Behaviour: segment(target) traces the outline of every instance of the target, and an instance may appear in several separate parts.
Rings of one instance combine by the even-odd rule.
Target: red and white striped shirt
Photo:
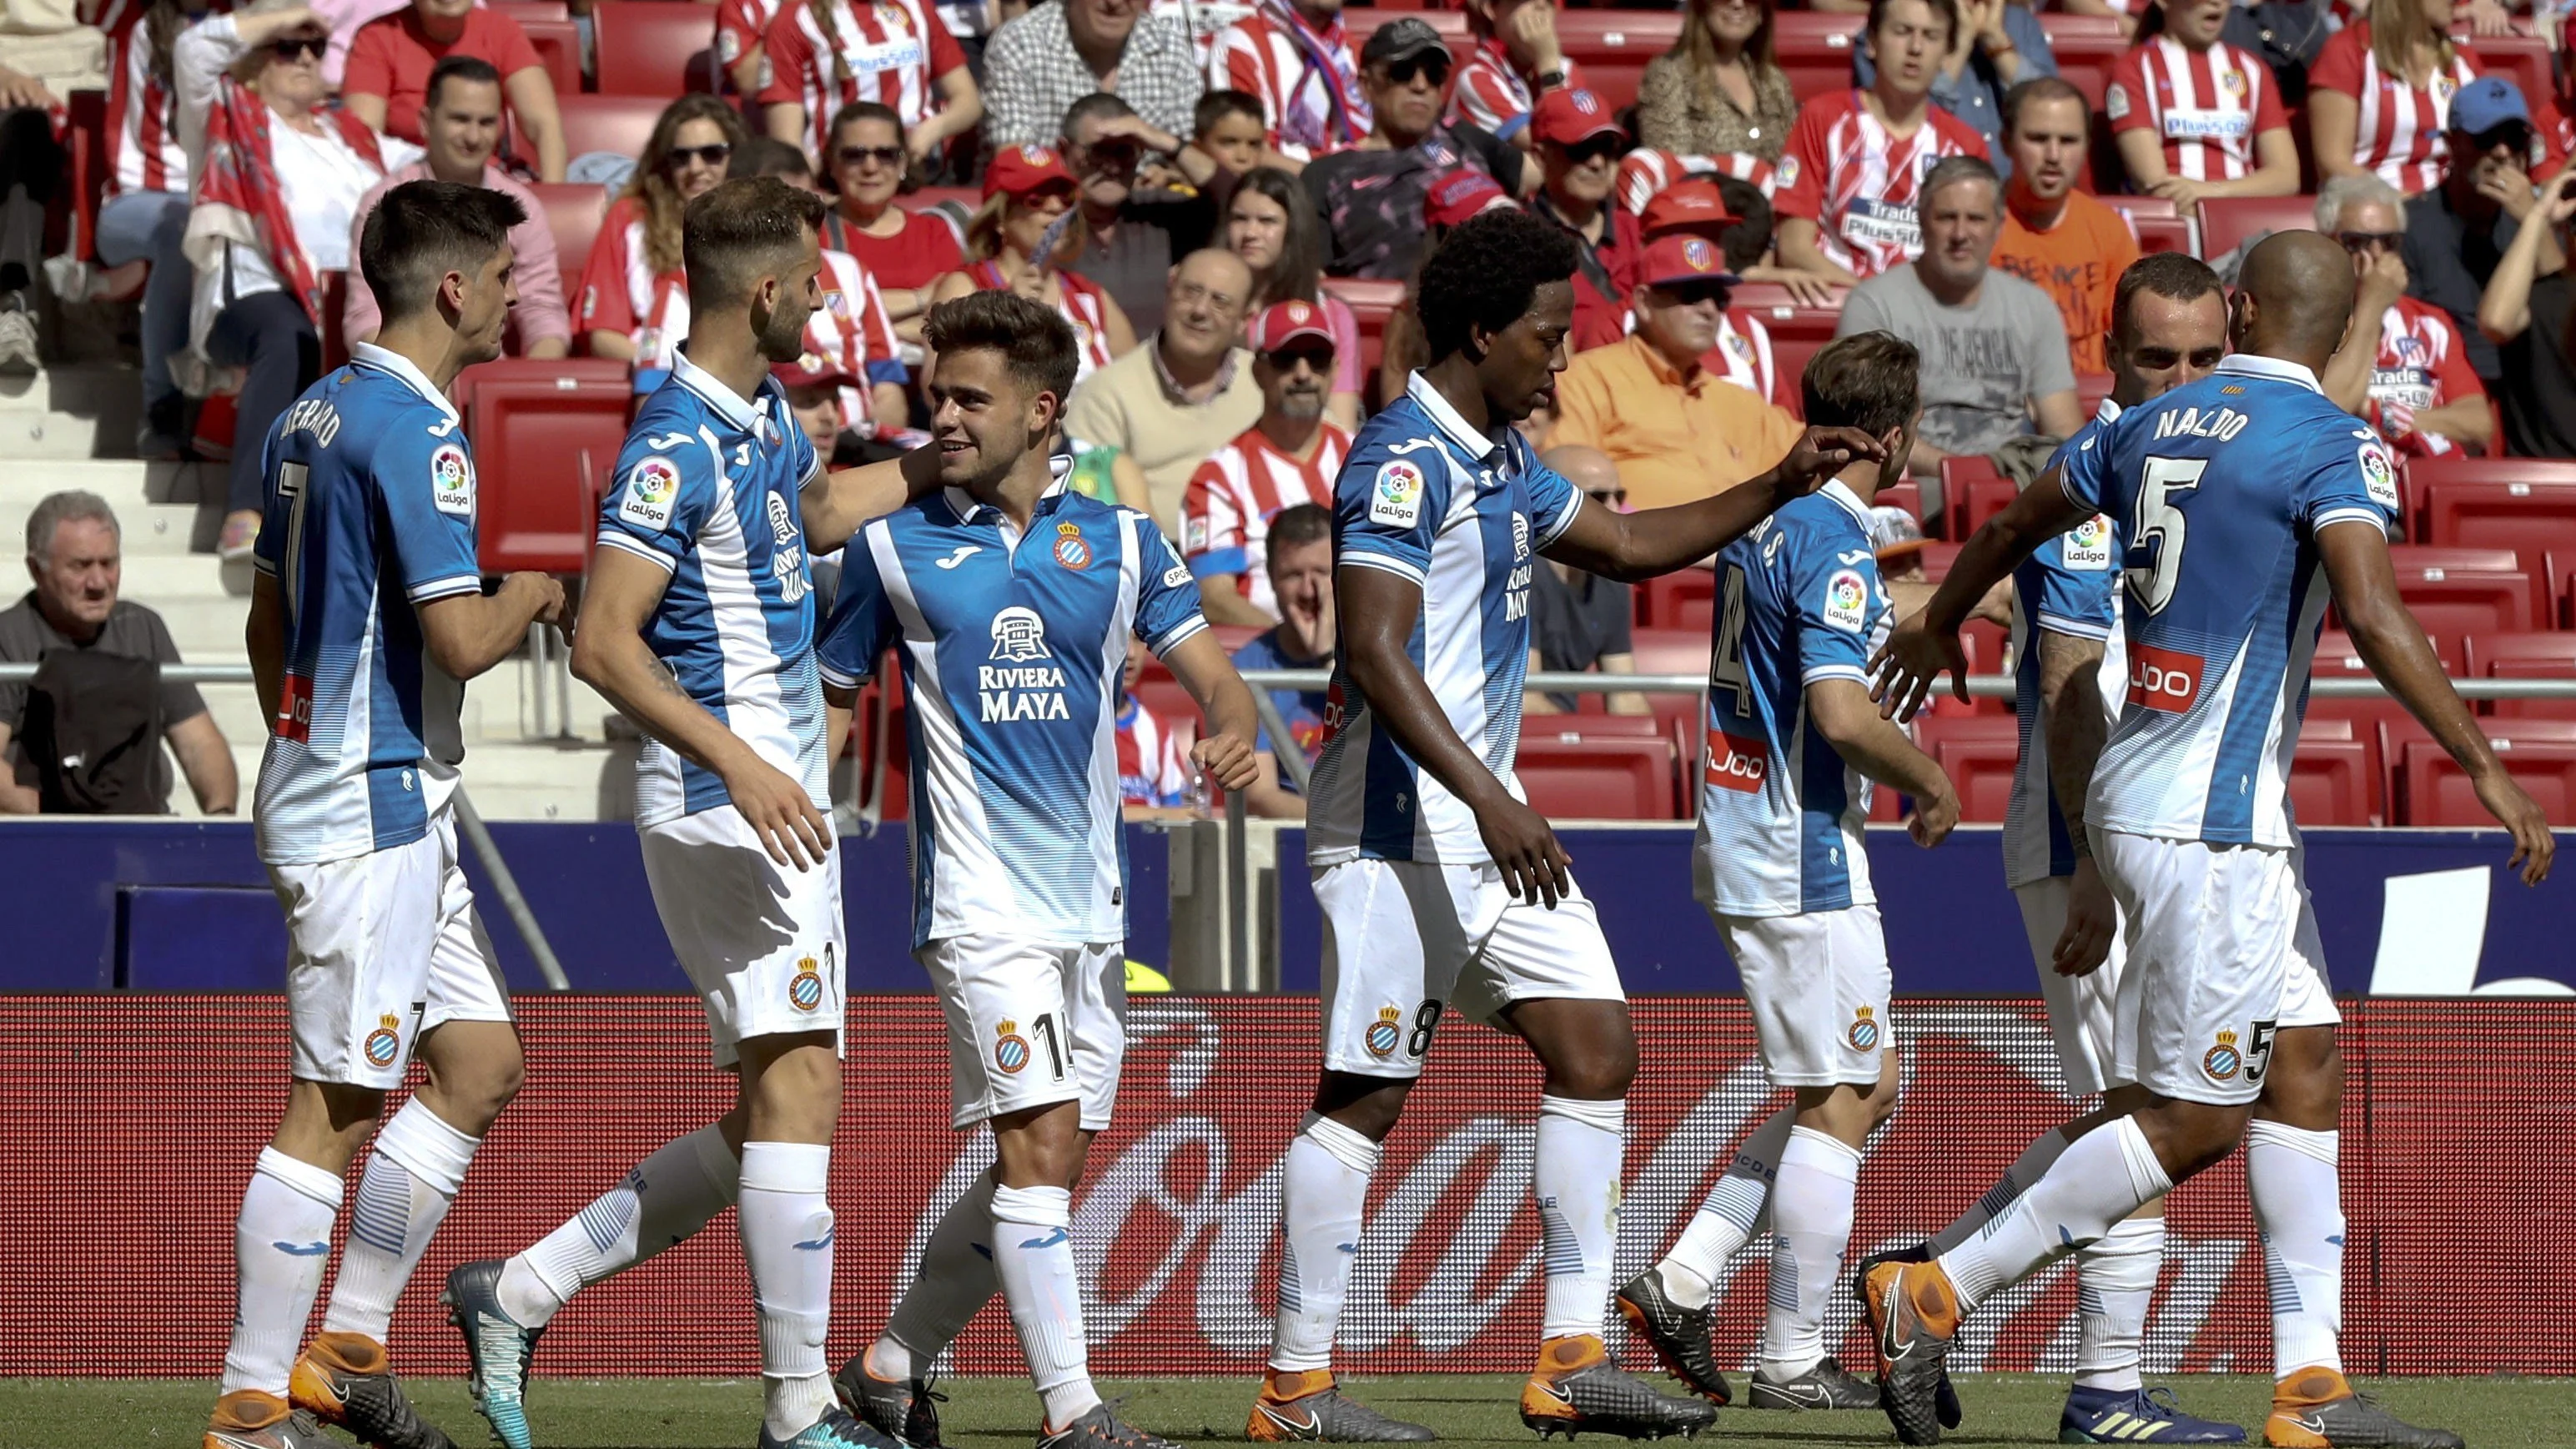
[[[151,72],[151,39],[147,25],[130,24],[110,41],[115,52],[108,107],[114,122],[107,139],[110,150],[109,195],[155,192],[186,193],[190,168],[179,138],[176,88]]]
[[[579,331],[607,330],[626,334],[635,346],[634,370],[669,370],[679,343],[688,337],[689,309],[685,275],[679,269],[658,273],[650,270],[645,236],[646,222],[642,201],[623,197],[610,206],[584,268],[574,324]]]
[[[1766,325],[1746,309],[1730,307],[1721,316],[1716,344],[1700,358],[1702,367],[1718,379],[1749,390],[1778,406],[1790,405],[1780,395],[1781,381],[1776,372],[1772,343]],[[1790,380],[1794,392],[1796,380]]]
[[[1096,283],[1076,273],[1060,271],[1051,274],[1060,286],[1059,314],[1072,326],[1077,338],[1079,362],[1077,384],[1112,360],[1106,324],[1105,291]],[[979,290],[1010,290],[1011,282],[1003,276],[998,264],[990,260],[972,263],[964,270]]]
[[[765,38],[768,79],[757,98],[763,105],[795,103],[806,110],[807,153],[820,155],[828,143],[824,128],[843,104],[866,99],[894,108],[907,128],[918,124],[939,110],[935,80],[967,65],[963,52],[938,16],[919,0],[808,0],[782,8],[770,23]]]
[[[824,366],[808,369],[841,371],[860,381],[860,386],[840,389],[844,423],[864,436],[874,436],[870,366],[899,359],[901,347],[872,274],[851,254],[825,248],[818,282],[825,304],[811,314],[806,335],[806,350]]]
[[[1182,553],[1195,576],[1237,574],[1238,589],[1253,605],[1275,616],[1279,610],[1266,568],[1266,536],[1271,520],[1287,507],[1306,502],[1330,508],[1334,498],[1334,481],[1349,450],[1349,436],[1328,422],[1320,425],[1313,457],[1303,463],[1281,451],[1257,425],[1202,463],[1187,483],[1182,504]]]
[[[2355,97],[2359,108],[2353,160],[2411,197],[2439,185],[2448,153],[2444,133],[2451,98],[2483,69],[2469,46],[2456,44],[2450,68],[2434,75],[2429,86],[2420,90],[2381,70],[2371,47],[2371,26],[2366,22],[2344,28],[2329,39],[2310,71],[2310,86]]]
[[[1286,29],[1259,11],[1215,35],[1207,64],[1209,88],[1238,90],[1260,98],[1267,141],[1281,154],[1302,161],[1354,145],[1369,134],[1374,118],[1338,103],[1334,80]],[[1343,64],[1354,65],[1346,36],[1338,48]]]
[[[2469,396],[2484,397],[2483,386],[2468,360],[2455,321],[2440,308],[2402,295],[2381,317],[2379,345],[2369,389],[2372,400],[2386,410],[2392,403],[2413,412],[2439,407]]]
[[[1867,108],[1864,91],[1854,90],[1812,98],[1801,109],[1779,164],[1778,216],[1816,222],[1822,256],[1864,280],[1915,258],[1923,248],[1916,208],[1921,180],[1940,159],[1955,155],[1988,156],[1989,149],[1983,136],[1938,106],[1926,106],[1922,122],[1910,137],[1895,138]]]
[[[1516,72],[1500,38],[1486,38],[1457,69],[1445,118],[1449,124],[1468,123],[1509,140],[1530,122],[1535,97],[1528,83]],[[1581,87],[1584,83],[1573,61],[1564,62],[1564,86]]]
[[[765,45],[767,32],[780,7],[780,0],[721,0],[716,13],[716,54],[722,68],[728,78],[743,56]],[[764,91],[771,85],[774,71],[764,49],[762,65],[756,80],[755,93]]]
[[[1123,805],[1166,808],[1188,805],[1194,773],[1183,745],[1184,730],[1172,728],[1131,694],[1124,699],[1116,719],[1114,745]]]
[[[2240,48],[2220,42],[2203,51],[2190,50],[2166,34],[2127,50],[2114,64],[2105,94],[2105,109],[2115,133],[2146,130],[2161,136],[2168,175],[2187,180],[2235,180],[2257,169],[2256,138],[2263,132],[2288,125],[2275,80],[2267,66]]]
[[[1723,153],[1715,156],[1685,155],[1664,151],[1639,149],[1622,158],[1614,182],[1613,194],[1622,210],[1641,216],[1650,200],[1684,178],[1724,176],[1748,182],[1759,189],[1767,201],[1774,196],[1780,180],[1774,164],[1750,153]]]

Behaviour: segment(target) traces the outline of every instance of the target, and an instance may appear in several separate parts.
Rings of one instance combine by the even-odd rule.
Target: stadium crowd
[[[1338,0],[1185,5],[1128,0],[726,0],[675,26],[688,0],[252,0],[11,0],[0,69],[0,371],[33,369],[45,355],[37,297],[139,302],[143,457],[231,459],[220,553],[247,558],[259,527],[259,436],[379,315],[351,257],[369,210],[392,185],[425,177],[504,190],[521,202],[511,356],[627,361],[640,396],[668,376],[687,325],[681,208],[729,176],[776,175],[829,196],[822,308],[788,382],[810,434],[842,462],[885,456],[919,438],[926,309],[973,290],[1013,289],[1061,312],[1082,344],[1082,381],[1067,413],[1076,487],[1147,510],[1183,544],[1215,622],[1260,630],[1259,657],[1306,661],[1331,644],[1267,554],[1287,510],[1325,502],[1351,434],[1424,352],[1403,288],[1447,229],[1489,207],[1524,207],[1578,239],[1576,355],[1532,441],[1602,459],[1604,496],[1663,507],[1766,470],[1794,441],[1798,350],[1777,348],[1764,316],[1840,312],[1837,334],[1884,327],[1924,353],[1927,418],[1913,457],[1921,518],[1940,517],[1944,458],[1980,457],[2021,478],[2108,388],[2102,346],[2113,281],[2142,250],[2197,249],[2230,275],[2210,204],[2279,197],[2240,240],[2311,223],[2350,252],[2381,326],[2346,346],[2329,383],[2400,452],[2576,457],[2576,298],[2565,271],[2572,127],[2560,105],[2562,7],[2481,0],[2067,0],[2046,16],[2011,0],[1817,0],[1812,14],[1757,0],[1691,0],[1643,70],[1581,59],[1556,0],[1460,0],[1464,11],[1344,11]],[[599,105],[678,77],[688,91],[622,134]],[[1553,640],[1582,640],[1591,585],[1546,590]],[[632,54],[656,43],[669,53],[640,87]],[[2092,47],[2061,65],[2052,28]],[[103,76],[104,109],[73,102]],[[1843,68],[1813,69],[1817,36]]]

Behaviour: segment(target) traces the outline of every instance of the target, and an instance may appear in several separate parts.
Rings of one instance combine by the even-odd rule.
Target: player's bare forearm
[[[893,460],[825,473],[805,489],[799,504],[809,552],[829,553],[844,546],[867,522],[900,509],[907,501],[937,487],[937,451],[935,445],[923,445]]]
[[[656,564],[619,548],[602,547],[596,551],[581,623],[574,636],[570,666],[574,676],[595,689],[639,728],[690,760],[721,775],[757,757],[745,743],[687,693],[642,637],[642,628],[657,607],[671,575]]]
[[[1372,718],[1419,764],[1473,810],[1508,794],[1497,777],[1457,734],[1405,647],[1423,606],[1420,585],[1381,569],[1349,565],[1336,568],[1336,608],[1351,682],[1358,688]]]
[[[1562,536],[1544,551],[1548,557],[1621,582],[1633,582],[1666,574],[1710,556],[1748,532],[1783,504],[1816,488],[1856,462],[1884,460],[1887,444],[1855,428],[1811,428],[1773,469],[1710,497],[1665,508],[1623,515],[1604,508],[1580,508]]]
[[[1921,799],[1949,794],[1951,785],[1937,763],[1912,743],[1903,730],[1884,719],[1859,680],[1822,679],[1805,686],[1809,717],[1846,763],[1875,782]]]
[[[2067,531],[2091,516],[2093,512],[2069,500],[2060,486],[2060,474],[2052,469],[1976,532],[1953,561],[1949,573],[1925,610],[1926,622],[1933,628],[1955,634],[1990,590],[2007,577],[2044,541]]]
[[[426,650],[440,669],[459,682],[473,679],[506,659],[523,642],[532,623],[555,618],[562,606],[565,595],[560,583],[543,574],[515,573],[505,577],[501,588],[493,595],[465,594],[430,601],[417,607]]]
[[[2402,601],[2384,537],[2374,525],[2356,522],[2330,524],[2316,535],[2338,614],[2361,659],[2383,686],[2420,721],[2458,765],[2474,777],[2503,771],[2465,702],[2460,698],[2421,626]]]
[[[284,619],[276,577],[265,572],[254,573],[251,605],[245,628],[245,650],[253,675],[255,691],[267,731],[275,733],[281,701],[284,666]]]
[[[2042,631],[2037,635],[2041,669],[2040,694],[2043,733],[2047,744],[2050,780],[2076,856],[2090,854],[2084,815],[2090,781],[2108,733],[2098,673],[2105,651],[2103,642]]]
[[[1210,737],[1201,741],[1197,751],[1201,764],[1228,789],[1242,789],[1251,784],[1256,771],[1254,759],[1259,720],[1253,697],[1213,633],[1202,629],[1161,656],[1199,707],[1210,728]]]

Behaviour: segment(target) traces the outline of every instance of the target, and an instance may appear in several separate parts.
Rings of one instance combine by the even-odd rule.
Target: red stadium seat
[[[2294,818],[2302,826],[2368,826],[2380,823],[2373,810],[2374,772],[2370,751],[2360,740],[2313,736],[2303,731],[2295,755],[2288,786]]]
[[[2403,705],[2384,695],[2353,698],[2327,698],[2312,695],[2307,706],[2305,732],[2337,730],[2372,747],[2372,811],[2386,820],[2394,819],[2381,786],[2392,763],[2379,755],[2380,725],[2411,720]],[[2311,670],[2312,680],[2371,678],[2348,635],[2330,628],[2320,635]],[[2446,671],[2462,673],[2459,641],[2435,639],[2434,648]]]
[[[579,95],[583,91],[582,50],[578,31],[571,18],[553,18],[521,21],[521,28],[540,60],[560,99]]]
[[[2019,747],[2018,721],[2003,716],[1943,716],[1927,714],[1917,720],[1918,742],[1949,777],[1962,802],[1962,819],[1973,822],[2001,822],[2006,814]]]
[[[602,94],[656,97],[665,100],[686,92],[714,92],[720,88],[714,46],[715,30],[712,12],[702,5],[674,4],[667,0],[597,0],[594,10],[599,90]]]
[[[2058,74],[2084,94],[2091,110],[2098,114],[2103,108],[2109,74],[2115,61],[2130,47],[2116,17],[2075,15],[2052,11],[2038,15],[2048,39]]]
[[[1785,287],[1767,283],[1754,283],[1736,287],[1729,297],[1730,305],[1751,312],[1764,324],[1776,343],[1784,339],[1831,341],[1849,290],[1836,288],[1825,306],[1809,306],[1794,299]]]
[[[2303,754],[2314,745],[2338,746],[2344,743],[2357,743],[2362,749],[2360,783],[2362,791],[2360,806],[2363,817],[2354,824],[2385,824],[2384,767],[2379,755],[2380,739],[2376,725],[2360,730],[2350,718],[2318,716],[2312,702],[2308,716],[2301,726],[2298,749]],[[2294,810],[2302,803],[2294,763],[2293,796]],[[2322,820],[2312,821],[2302,808],[2295,815],[2302,823],[2328,823]],[[2304,788],[2330,794],[2331,788],[2311,785]],[[2317,807],[2340,809],[2338,804]]]
[[[2392,823],[2412,826],[2493,827],[2494,821],[2478,802],[2472,783],[2428,732],[2411,720],[2382,725],[2383,752],[2391,764],[2394,789]],[[2491,728],[2490,737],[2498,757],[2515,781],[2531,794],[2554,827],[2576,826],[2576,720],[2522,720]]]
[[[1635,590],[1636,609],[1632,617],[1645,628],[1660,630],[1692,630],[1706,638],[1711,630],[1714,610],[1715,570],[1701,567],[1690,567],[1648,580]]]
[[[547,224],[555,242],[564,296],[568,308],[578,310],[580,281],[590,251],[595,242],[608,203],[604,187],[590,183],[536,184],[530,187],[544,209]]]
[[[1640,737],[1619,726],[1599,727],[1617,716],[1581,717],[1581,727],[1550,729],[1551,716],[1525,723],[1515,769],[1533,808],[1553,819],[1613,819],[1654,820],[1679,818],[1673,742],[1660,733]],[[1650,717],[1634,717],[1651,728],[1655,723]],[[1553,717],[1571,722],[1576,716]]]
[[[1679,11],[1619,10],[1560,10],[1555,25],[1565,57],[1579,68],[1583,82],[1616,110],[1634,103],[1639,81],[1648,62],[1671,48],[1679,36],[1683,16]]]
[[[1682,675],[1706,679],[1713,645],[1711,631],[1705,627],[1696,629],[1636,627],[1632,631],[1632,648],[1636,673],[1650,675]],[[1656,694],[1646,696],[1657,720],[1695,730],[1702,711],[1705,694]],[[1685,798],[1696,792],[1693,783],[1685,779]],[[1689,759],[1695,753],[1686,740],[1682,758]]]
[[[559,94],[558,101],[565,133],[568,157],[576,158],[590,152],[609,152],[630,157],[640,157],[649,141],[656,120],[674,97]],[[522,154],[535,154],[522,135],[518,142]]]
[[[1773,354],[1775,371],[1783,378],[1802,378],[1809,361],[1827,344],[1831,338],[1784,337],[1774,333]],[[1801,388],[1793,386],[1785,389],[1787,399],[1786,408],[1793,416],[1803,418],[1803,394]]]
[[[2309,194],[2280,197],[2234,197],[2205,199],[2200,205],[2198,256],[2208,260],[2222,257],[2257,234],[2283,230],[2313,230],[2315,197]]]
[[[2545,595],[2509,549],[2447,548],[2425,545],[2394,545],[2389,552],[2403,598],[2430,636],[2455,639],[2475,631],[2506,632],[2549,627],[2552,622]]]
[[[1864,16],[1782,8],[1772,16],[1774,46],[1778,61],[1788,77],[1794,94],[1802,100],[1852,87],[1852,58]]]
[[[2190,223],[2175,213],[2171,202],[2165,198],[2104,194],[2099,199],[2125,214],[2143,252],[2190,252],[2192,244]],[[2102,168],[2096,167],[2096,176],[2101,178]]]
[[[631,383],[625,363],[604,359],[504,360],[466,369],[454,391],[475,451],[480,495],[480,562],[487,573],[529,570],[561,574],[583,573],[595,533],[599,499],[610,485],[632,407]]]
[[[2089,419],[2098,411],[2102,402],[2108,398],[2115,384],[2115,380],[2111,373],[2078,372],[2076,376],[2078,397],[2084,416]]]
[[[2526,570],[2545,582],[2549,578],[2545,556],[2576,557],[2576,463],[2509,458],[2441,458],[2413,459],[2402,473],[2417,537],[2433,545],[2512,549]],[[2556,590],[2544,587],[2554,602]]]
[[[2471,634],[2464,643],[2465,674],[2483,678],[2576,680],[2576,633],[2554,631],[2546,633],[2512,634]],[[2507,700],[2484,702],[2482,711],[2506,718],[2576,719],[2576,700]]]
[[[1347,278],[1325,278],[1322,283],[1323,289],[1351,308],[1360,331],[1362,350],[1362,375],[1364,382],[1375,377],[1383,355],[1385,333],[1389,317],[1406,301],[1405,283],[1390,280]]]
[[[2551,47],[2544,38],[2520,34],[2492,37],[2475,36],[2463,25],[2454,38],[2470,46],[2482,72],[2500,74],[2515,84],[2527,105],[2534,113],[2560,94]]]
[[[66,174],[70,183],[62,250],[75,258],[91,259],[95,249],[95,221],[109,179],[108,148],[111,127],[107,109],[107,92],[95,90],[74,90],[63,98],[66,114],[60,142],[66,152]]]
[[[524,25],[532,21],[566,21],[572,18],[567,0],[487,0],[487,6],[494,12]]]
[[[1910,482],[1881,486],[1873,500],[1873,504],[1900,508],[1913,515],[1919,524],[1923,521],[1920,484]]]
[[[1997,472],[1990,458],[1956,454],[1943,460],[1940,467],[1944,505],[1939,536],[1954,542],[1965,542],[1986,520],[2007,506],[2018,493],[2017,485]]]

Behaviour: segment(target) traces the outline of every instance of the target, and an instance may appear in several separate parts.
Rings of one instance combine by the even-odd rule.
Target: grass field
[[[530,1405],[540,1444],[554,1449],[750,1449],[758,1434],[758,1386],[747,1380],[540,1380]],[[213,1395],[212,1382],[30,1379],[0,1382],[0,1445],[10,1449],[121,1449],[125,1446],[195,1446]],[[2456,1429],[2476,1449],[2529,1449],[2576,1444],[2576,1384],[2563,1379],[2392,1380],[2383,1400],[2410,1418]],[[1377,1408],[1436,1427],[1448,1444],[1534,1446],[1514,1413],[1518,1381],[1499,1377],[1418,1376],[1351,1381],[1352,1390]],[[1160,1379],[1103,1382],[1130,1421],[1182,1443],[1239,1442],[1251,1384],[1225,1380]],[[1959,1380],[1968,1420],[1944,1444],[1979,1445],[2053,1443],[2063,1380],[1986,1374]],[[958,1449],[1024,1449],[1032,1442],[1036,1402],[1023,1380],[949,1380],[943,1438]],[[1735,1411],[1724,1411],[1708,1442],[1810,1446],[1893,1443],[1887,1422],[1875,1412],[1827,1415]],[[2259,1430],[2269,1397],[2268,1379],[2191,1377],[2179,1381],[2188,1409]],[[490,1441],[459,1380],[417,1380],[409,1386],[423,1413],[470,1449]]]

